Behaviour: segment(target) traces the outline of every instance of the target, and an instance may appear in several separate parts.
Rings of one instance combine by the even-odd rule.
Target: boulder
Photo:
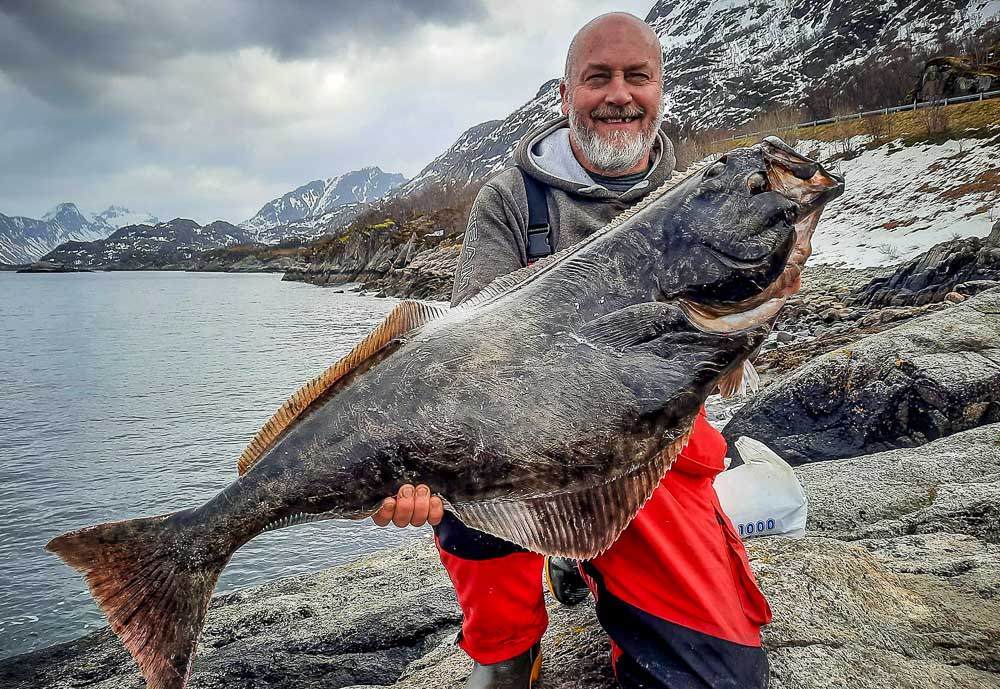
[[[923,254],[902,264],[890,275],[873,279],[869,284],[855,291],[852,299],[853,303],[871,307],[920,305],[943,300],[962,283],[986,280],[1000,280],[1000,220],[993,227],[989,236],[985,238],[974,237],[950,240],[936,245]]]
[[[792,464],[849,457],[886,449],[913,446],[983,424],[1000,420],[1000,290],[992,290],[844,346],[809,362],[767,388],[743,407],[723,430],[730,442],[744,434],[766,443]]]
[[[988,60],[981,64],[970,56],[958,56],[944,55],[931,58],[925,62],[914,93],[914,98],[919,101],[939,102],[943,99],[988,92],[1000,89],[1000,66]]]
[[[969,493],[968,487],[974,487],[973,495],[983,499],[989,498],[1000,485],[1000,424],[991,424],[953,435],[917,448],[899,449],[832,462],[820,462],[796,467],[796,474],[806,488],[809,504],[808,531],[825,533],[845,540],[855,540],[865,537],[887,538],[920,532],[917,523],[936,523],[951,534],[966,534],[993,543],[1000,543],[996,536],[996,516],[1000,502],[982,512],[976,526],[958,528],[958,494]]]

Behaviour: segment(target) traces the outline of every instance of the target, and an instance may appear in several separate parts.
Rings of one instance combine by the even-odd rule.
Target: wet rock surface
[[[737,413],[724,431],[730,441],[743,434],[765,442],[792,464],[861,455],[878,450],[919,445],[956,432],[1000,420],[1000,290],[990,290],[957,305],[942,305],[939,311],[848,344],[811,361],[779,381],[773,383]]]
[[[775,614],[764,635],[771,662],[771,686],[777,689],[848,687],[855,689],[950,687],[981,689],[1000,686],[1000,559],[996,499],[1000,485],[1000,423],[957,434],[924,446],[796,468],[812,503],[808,537],[801,539],[770,537],[747,541],[752,565]],[[461,687],[472,663],[454,644],[461,612],[429,537],[404,547],[317,574],[291,578],[215,599],[211,609],[190,685],[194,689],[292,689]],[[72,642],[0,662],[0,687],[7,689],[83,687],[95,689],[140,689],[143,685],[134,664],[107,629]],[[548,601],[551,621],[543,645],[542,689],[594,689],[614,686],[607,643],[588,602],[570,609]]]

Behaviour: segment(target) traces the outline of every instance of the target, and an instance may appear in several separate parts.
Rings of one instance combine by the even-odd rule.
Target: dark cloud
[[[622,8],[622,0],[582,0],[552,4],[528,0],[366,1],[244,0],[0,0],[0,168],[0,214],[38,216],[59,202],[72,201],[91,213],[117,203],[164,218],[183,216],[206,222],[220,218],[237,222],[250,216],[265,202],[309,181],[376,164],[387,170],[413,175],[473,124],[505,115],[536,93],[538,85],[560,72],[572,32],[599,13]],[[635,13],[642,13],[651,0],[623,0]]]
[[[41,98],[63,106],[84,105],[99,95],[101,79],[120,74],[148,73],[167,60],[193,54],[216,54],[254,47],[267,50],[283,60],[321,56],[334,57],[349,49],[381,46],[400,40],[427,24],[454,26],[485,17],[484,4],[465,0],[283,0],[225,0],[167,3],[157,0],[109,0],[105,2],[81,2],[77,0],[0,0],[0,72]]]

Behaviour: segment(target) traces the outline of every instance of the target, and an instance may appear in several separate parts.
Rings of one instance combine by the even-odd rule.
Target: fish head
[[[658,300],[678,303],[693,322],[703,329],[730,332],[771,323],[787,297],[798,289],[800,273],[811,252],[811,239],[824,205],[844,192],[844,179],[826,170],[821,164],[802,155],[773,136],[753,146],[731,150],[681,183],[673,196],[670,222],[664,224],[661,240],[669,249],[657,274]]]

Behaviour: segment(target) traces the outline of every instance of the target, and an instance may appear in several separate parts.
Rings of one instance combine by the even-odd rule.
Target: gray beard
[[[603,137],[585,123],[573,107],[572,101],[569,102],[569,122],[571,135],[586,159],[601,172],[614,174],[624,172],[637,166],[646,155],[650,152],[656,137],[656,133],[664,118],[664,108],[661,98],[656,115],[647,128],[634,135],[624,131],[611,132],[607,138]]]

